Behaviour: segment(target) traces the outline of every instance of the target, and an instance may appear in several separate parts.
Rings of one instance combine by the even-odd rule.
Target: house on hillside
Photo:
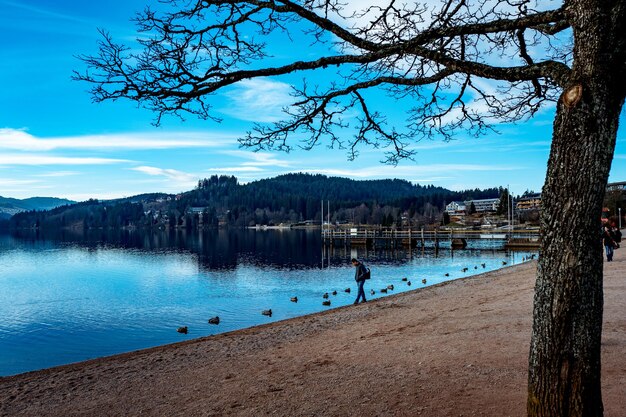
[[[540,193],[531,195],[521,198],[516,201],[516,210],[520,211],[533,210],[538,210],[541,205],[541,194]]]
[[[452,214],[456,214],[463,213],[466,211],[467,207],[465,202],[455,201],[454,201],[446,205],[446,212],[447,212],[452,215]]]

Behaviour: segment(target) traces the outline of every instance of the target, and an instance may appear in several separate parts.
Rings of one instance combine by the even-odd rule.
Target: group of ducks
[[[208,319],[208,323],[214,325],[219,325],[220,323],[220,319],[218,315],[214,317]],[[177,327],[177,332],[180,333],[184,334],[188,334],[188,326]],[[267,310],[263,310],[261,313],[262,315],[271,317],[273,313],[271,308]],[[296,302],[298,301],[297,297],[293,297],[292,296],[291,301]]]
[[[322,306],[330,306],[331,304],[329,293],[327,292],[323,294],[324,301],[322,301]],[[219,325],[220,321],[219,315],[208,319],[208,324]],[[389,290],[393,291],[395,287],[392,283],[386,287],[379,290],[382,293],[388,293]],[[178,333],[188,334],[188,328],[186,325],[177,329]],[[273,313],[271,309],[261,311],[261,315],[271,317]],[[406,282],[407,286],[413,285],[409,279],[405,277],[400,280]],[[535,259],[535,253],[529,256],[524,258],[524,261]],[[298,303],[298,296],[290,297],[291,302]],[[470,269],[466,267],[461,270],[464,274]],[[371,289],[369,294],[375,295],[377,291]],[[347,288],[343,291],[350,294],[351,288]],[[338,291],[334,290],[330,294],[336,296]],[[425,279],[421,279],[422,284],[426,284],[427,280]],[[486,263],[481,263],[482,268],[486,268]],[[507,261],[502,261],[502,265],[507,265]],[[444,276],[449,277],[450,273],[445,273]],[[478,269],[478,266],[474,266],[474,269]]]
[[[218,325],[219,325],[220,321],[219,315],[214,317],[210,318],[209,317],[208,322],[209,324]],[[184,334],[188,334],[188,326],[177,327],[177,332],[180,333]],[[270,314],[269,314],[271,317],[271,310],[269,310]]]
[[[466,273],[469,269],[470,268],[466,267],[462,269],[461,268],[461,272]],[[486,264],[485,263],[481,263],[483,264],[479,264],[483,267],[481,268],[486,268]],[[450,275],[449,273],[445,273],[444,275],[445,277],[449,277]],[[508,263],[505,261],[503,261],[502,264],[505,265]],[[478,270],[478,266],[474,266],[475,271],[477,268]]]
[[[327,292],[322,295],[322,298],[324,298],[324,301],[322,301],[322,305],[325,306],[329,306],[331,305],[331,301],[329,299],[329,293]],[[347,288],[343,291],[350,294],[351,290],[350,288]],[[337,295],[337,291],[335,290],[330,293],[333,295]]]

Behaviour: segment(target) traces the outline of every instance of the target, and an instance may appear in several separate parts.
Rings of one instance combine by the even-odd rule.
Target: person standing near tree
[[[622,234],[617,225],[615,221],[611,221],[611,235],[615,244],[615,249],[619,248],[620,247],[620,243],[622,239]]]
[[[603,237],[603,244],[605,248],[606,253],[607,263],[612,261],[614,249],[616,245],[615,241],[614,241],[610,226],[606,225],[603,228],[602,239]]]
[[[358,304],[360,299],[362,298],[362,303],[367,301],[365,297],[364,286],[365,280],[368,279],[368,274],[369,272],[362,262],[361,262],[355,258],[352,258],[351,261],[353,265],[356,269],[355,274],[355,280],[358,286],[357,297],[354,303],[355,305]]]

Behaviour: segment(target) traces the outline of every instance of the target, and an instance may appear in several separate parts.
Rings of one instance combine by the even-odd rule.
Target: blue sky
[[[498,132],[476,139],[461,132],[453,142],[423,141],[413,145],[417,153],[414,161],[405,161],[395,167],[380,164],[381,150],[362,148],[358,160],[348,162],[346,151],[317,146],[313,151],[295,150],[289,153],[273,152],[255,153],[239,147],[237,140],[256,122],[271,122],[280,117],[280,109],[289,102],[289,83],[298,81],[304,75],[248,81],[215,97],[212,102],[222,123],[198,120],[191,116],[184,122],[168,116],[158,128],[153,126],[154,114],[125,101],[92,104],[86,85],[70,80],[72,70],[84,68],[75,55],[95,53],[99,36],[96,28],[105,28],[118,40],[132,40],[136,34],[130,18],[147,4],[147,0],[88,2],[73,0],[0,0],[0,76],[3,86],[0,96],[0,196],[22,198],[33,196],[51,196],[75,199],[123,197],[146,192],[178,192],[192,189],[198,179],[215,174],[235,175],[244,182],[291,172],[310,172],[364,179],[393,177],[455,189],[480,188],[509,185],[515,194],[527,189],[540,190],[544,180],[551,136],[553,109],[548,108],[529,121],[515,125],[499,125]],[[610,181],[626,181],[626,141],[621,128],[611,174]],[[287,59],[295,46],[283,37],[276,37],[276,59]],[[382,110],[403,107],[380,95],[375,95]],[[405,120],[402,112],[387,111],[393,124]]]

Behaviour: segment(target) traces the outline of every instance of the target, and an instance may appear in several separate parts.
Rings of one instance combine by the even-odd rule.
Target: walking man
[[[363,265],[364,264],[355,258],[352,258],[351,261],[353,265],[356,269],[355,274],[355,281],[357,282],[358,288],[357,297],[354,303],[355,305],[358,304],[360,299],[362,298],[362,302],[366,302],[364,287],[365,280],[368,278],[368,272],[367,268]]]

